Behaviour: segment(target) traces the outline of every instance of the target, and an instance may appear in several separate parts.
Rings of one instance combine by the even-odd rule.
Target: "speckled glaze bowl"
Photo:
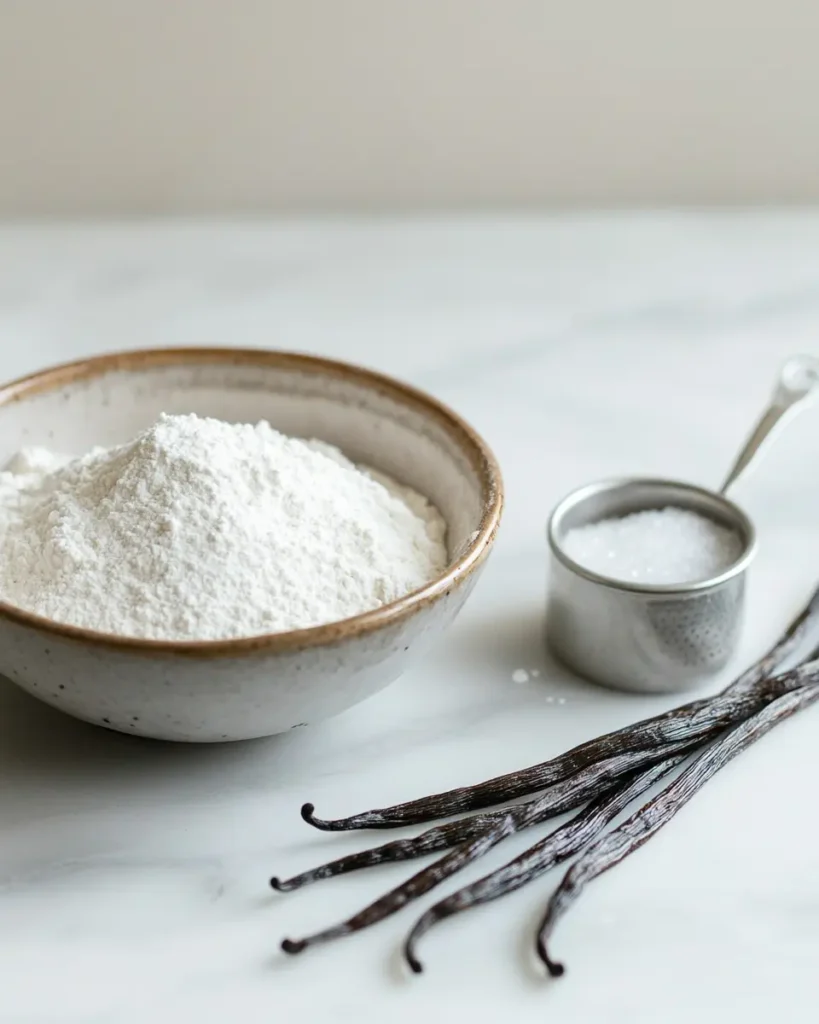
[[[136,640],[62,625],[0,602],[0,672],[36,697],[76,717],[121,732],[174,741],[219,742],[275,734],[337,714],[389,685],[453,620],[475,584],[498,529],[503,500],[500,472],[491,452],[475,432],[452,412],[418,390],[355,366],[302,355],[274,351],[218,349],[165,349],[104,356],[59,366],[0,387],[0,464],[23,445],[44,445],[66,453],[81,453],[96,445],[120,444],[151,424],[160,413],[196,413],[233,421],[267,420],[287,434],[316,437],[337,445],[352,459],[380,469],[432,499],[447,520],[450,562],[444,574],[407,596],[368,613],[323,626],[271,635],[216,642],[176,642]]]

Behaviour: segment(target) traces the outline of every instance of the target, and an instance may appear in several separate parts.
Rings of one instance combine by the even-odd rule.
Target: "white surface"
[[[277,942],[338,920],[410,873],[408,865],[368,872],[285,896],[268,892],[266,880],[383,839],[383,834],[332,837],[311,831],[297,815],[302,800],[314,800],[319,814],[345,814],[524,766],[599,732],[675,703],[607,692],[576,681],[550,661],[541,647],[546,513],[564,492],[587,479],[624,472],[672,473],[701,484],[717,483],[761,407],[780,360],[793,351],[816,349],[819,326],[819,216],[644,217],[412,224],[6,229],[0,233],[0,330],[3,377],[104,348],[200,342],[290,346],[366,362],[429,389],[468,417],[493,445],[505,470],[509,504],[496,551],[462,618],[425,662],[383,694],[324,725],[273,740],[200,749],[137,742],[71,721],[0,682],[0,1019],[5,1024],[308,1020],[436,1021],[455,1008],[473,1021],[558,1022],[813,1021],[819,930],[815,805],[817,712],[787,723],[722,772],[649,846],[593,887],[556,934],[554,950],[570,967],[564,980],[550,984],[531,963],[532,928],[558,875],[437,929],[421,945],[427,974],[408,978],[395,955],[406,928],[429,899],[366,934],[287,960]],[[774,638],[819,577],[819,481],[815,468],[819,408],[796,420],[735,495],[755,518],[762,548],[751,574],[749,620],[740,661],[744,664]],[[472,876],[506,860],[521,844],[508,843],[475,868]],[[520,686],[511,677],[520,666],[541,673]]]
[[[817,120],[819,7],[808,0],[693,0],[674,6],[650,0],[581,0],[563,4],[538,0],[274,0],[144,0],[124,5],[98,0],[43,4],[0,2],[0,213],[11,216],[86,213],[247,211],[361,207],[369,209],[520,203],[804,202],[819,199],[819,134]]]

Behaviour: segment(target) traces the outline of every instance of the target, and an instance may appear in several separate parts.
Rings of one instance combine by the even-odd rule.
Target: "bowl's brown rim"
[[[504,498],[501,470],[493,452],[479,434],[448,406],[420,390],[368,368],[307,353],[281,350],[213,347],[165,348],[133,350],[97,355],[55,365],[0,385],[0,406],[21,401],[71,383],[117,373],[188,364],[264,365],[353,380],[431,416],[462,444],[480,477],[483,503],[479,528],[459,558],[431,582],[395,601],[356,616],[323,625],[296,630],[214,641],[181,641],[134,638],[63,624],[0,600],[0,617],[62,638],[131,653],[208,657],[291,651],[331,644],[355,635],[371,633],[413,614],[417,609],[447,593],[450,589],[473,572],[488,555],[500,522]]]

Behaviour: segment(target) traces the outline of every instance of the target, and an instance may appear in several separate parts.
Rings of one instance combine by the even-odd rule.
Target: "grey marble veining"
[[[409,221],[17,226],[0,228],[0,376],[6,378],[93,352],[173,343],[293,347],[369,364],[428,389],[469,418],[495,448],[505,472],[509,503],[496,551],[463,616],[430,656],[389,690],[331,722],[289,736],[232,746],[193,749],[132,741],[65,718],[0,680],[0,1022],[12,1024],[313,1020],[436,1021],[457,1006],[473,1020],[642,1022],[814,1020],[815,961],[819,952],[819,888],[812,808],[819,721],[813,711],[785,725],[722,772],[650,846],[595,885],[556,934],[555,949],[571,968],[563,982],[549,985],[534,968],[529,951],[532,928],[557,876],[439,928],[423,943],[427,974],[410,980],[397,963],[396,949],[417,912],[408,910],[365,935],[288,960],[278,952],[279,939],[335,922],[411,872],[405,865],[365,873],[282,897],[266,889],[270,873],[289,874],[382,837],[315,834],[297,816],[305,798],[327,815],[344,814],[524,766],[592,735],[675,703],[603,691],[574,679],[542,650],[546,516],[558,497],[582,481],[618,473],[661,473],[716,485],[766,399],[776,367],[791,351],[819,351],[819,214],[796,211],[782,214],[632,215]],[[819,578],[818,406],[794,422],[736,493],[760,529],[760,554],[751,574],[748,622],[737,664],[745,664],[775,636]],[[474,878],[523,847],[512,841],[470,872]],[[511,681],[519,667],[541,671],[525,685]]]

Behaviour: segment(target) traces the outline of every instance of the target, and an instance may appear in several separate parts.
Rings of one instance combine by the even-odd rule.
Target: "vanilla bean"
[[[284,939],[281,948],[289,954],[299,953],[311,946],[354,934],[392,915],[480,857],[511,835],[554,816],[556,807],[565,807],[568,800],[578,801],[578,790],[582,785],[590,795],[594,786],[615,784],[628,770],[625,766],[629,763],[632,772],[656,764],[658,760],[658,749],[632,752],[591,765],[577,776],[564,781],[548,790],[536,799],[509,808],[508,812],[478,834],[340,924],[298,940]],[[806,683],[819,679],[819,661],[811,662],[758,686],[758,692],[770,695],[770,703],[775,704],[794,690],[797,694],[804,692]],[[684,754],[702,743],[701,738],[663,745],[660,760]],[[725,740],[718,740],[715,746],[721,747]]]
[[[409,934],[404,947],[405,958],[414,973],[422,973],[422,965],[415,952],[418,941],[434,925],[447,918],[516,890],[535,880],[559,863],[578,852],[634,800],[684,760],[687,755],[681,754],[661,762],[620,783],[616,788],[599,798],[573,818],[505,865],[457,891],[435,904],[421,916]]]
[[[375,924],[396,912],[412,900],[416,899],[475,859],[481,856],[503,839],[517,831],[513,812],[509,811],[499,823],[446,855],[429,868],[419,872],[407,881],[344,922],[308,937],[299,940],[283,939],[281,946],[284,952],[291,954],[299,953],[311,946],[347,936]]]
[[[439,902],[418,921],[405,948],[412,967],[420,969],[413,944],[434,923],[471,906],[494,899],[527,883],[561,860],[593,842],[577,863],[586,865],[586,875],[567,873],[561,898],[550,904],[539,949],[549,969],[559,974],[562,968],[549,959],[545,944],[551,929],[585,882],[615,864],[662,827],[720,766],[778,721],[819,697],[819,659],[770,679],[771,674],[797,651],[819,623],[819,587],[806,607],[771,650],[717,696],[693,702],[585,743],[550,761],[476,785],[332,821],[316,818],[312,804],[303,805],[302,817],[318,828],[330,831],[365,828],[393,828],[480,809],[540,792],[534,799],[507,808],[444,823],[412,839],[396,841],[325,864],[287,880],[271,879],[271,885],[284,891],[324,878],[388,861],[409,859],[455,845],[453,850],[346,921],[301,940],[284,939],[281,946],[288,954],[359,931],[393,914],[513,834],[591,800],[592,805],[506,866]],[[675,793],[679,805],[662,805],[659,823],[645,822],[640,810],[612,836],[627,830],[626,842],[594,838],[614,816],[665,772],[706,744],[711,744],[679,778],[693,780],[691,792],[672,782],[661,794]],[[747,723],[761,723],[753,736],[733,751],[729,738],[747,732]],[[711,763],[710,773],[700,781],[694,768]],[[721,750],[723,760],[708,761],[709,752]],[[590,864],[588,853],[602,850],[600,858]],[[657,797],[645,807],[659,806]]]
[[[392,841],[377,847],[344,856],[284,880],[274,876],[270,881],[271,888],[281,892],[288,892],[320,880],[334,877],[381,864],[410,860],[455,846],[475,837],[504,818],[508,811],[501,810],[445,823],[427,830],[416,837]]]
[[[497,826],[509,810],[519,812],[537,802],[540,822],[576,808],[608,791],[618,779],[683,750],[694,750],[696,743],[686,744],[666,745],[656,750],[639,750],[601,761],[550,789],[548,793],[532,801],[494,812],[474,815],[434,827],[413,838],[397,840],[326,863],[288,879],[271,878],[270,885],[277,891],[291,891],[313,882],[384,863],[408,860],[455,846],[475,838],[491,827]]]
[[[594,842],[568,871],[549,903],[537,937],[537,951],[551,975],[556,978],[564,973],[564,967],[549,956],[548,945],[555,925],[579,897],[588,883],[619,863],[645,843],[676,815],[679,810],[728,762],[785,719],[819,700],[819,665],[813,661],[801,669],[803,686],[779,697],[699,754],[690,766],[624,823]]]
[[[738,722],[766,703],[770,696],[760,692],[767,678],[802,646],[819,624],[819,591],[818,587],[805,606],[770,650],[719,695],[695,701],[596,738],[548,761],[468,787],[460,787],[418,799],[335,820],[317,818],[313,803],[305,803],[301,810],[303,819],[320,830],[335,831],[370,828],[391,828],[421,823],[491,806],[530,795],[571,775],[599,759],[639,748],[700,736],[703,740]]]
[[[780,638],[771,649],[747,669],[733,682],[724,689],[722,693],[737,693],[751,691],[765,679],[774,675],[794,655],[805,648],[808,640],[813,640],[810,650],[800,658],[798,667],[816,659],[819,655],[816,633],[819,628],[819,586],[802,610],[794,619]]]
[[[679,742],[699,743],[740,722],[775,697],[795,686],[784,674],[775,680],[762,680],[746,691],[721,695],[708,700],[699,700],[584,743],[551,760],[468,787],[458,788],[427,797],[334,820],[324,820],[315,816],[313,804],[304,804],[301,817],[313,826],[326,831],[343,831],[369,828],[386,829],[421,823],[499,804],[530,795],[574,776],[603,759],[651,749],[662,757],[662,747]]]
[[[381,921],[401,909],[480,857],[509,836],[583,803],[609,788],[626,773],[657,762],[658,751],[638,751],[591,765],[579,777],[566,780],[535,799],[509,808],[508,812],[478,834],[340,924],[300,940],[285,939],[281,944],[285,952],[298,953],[310,946],[352,934]],[[691,750],[691,743],[678,743],[666,746],[660,760]]]

